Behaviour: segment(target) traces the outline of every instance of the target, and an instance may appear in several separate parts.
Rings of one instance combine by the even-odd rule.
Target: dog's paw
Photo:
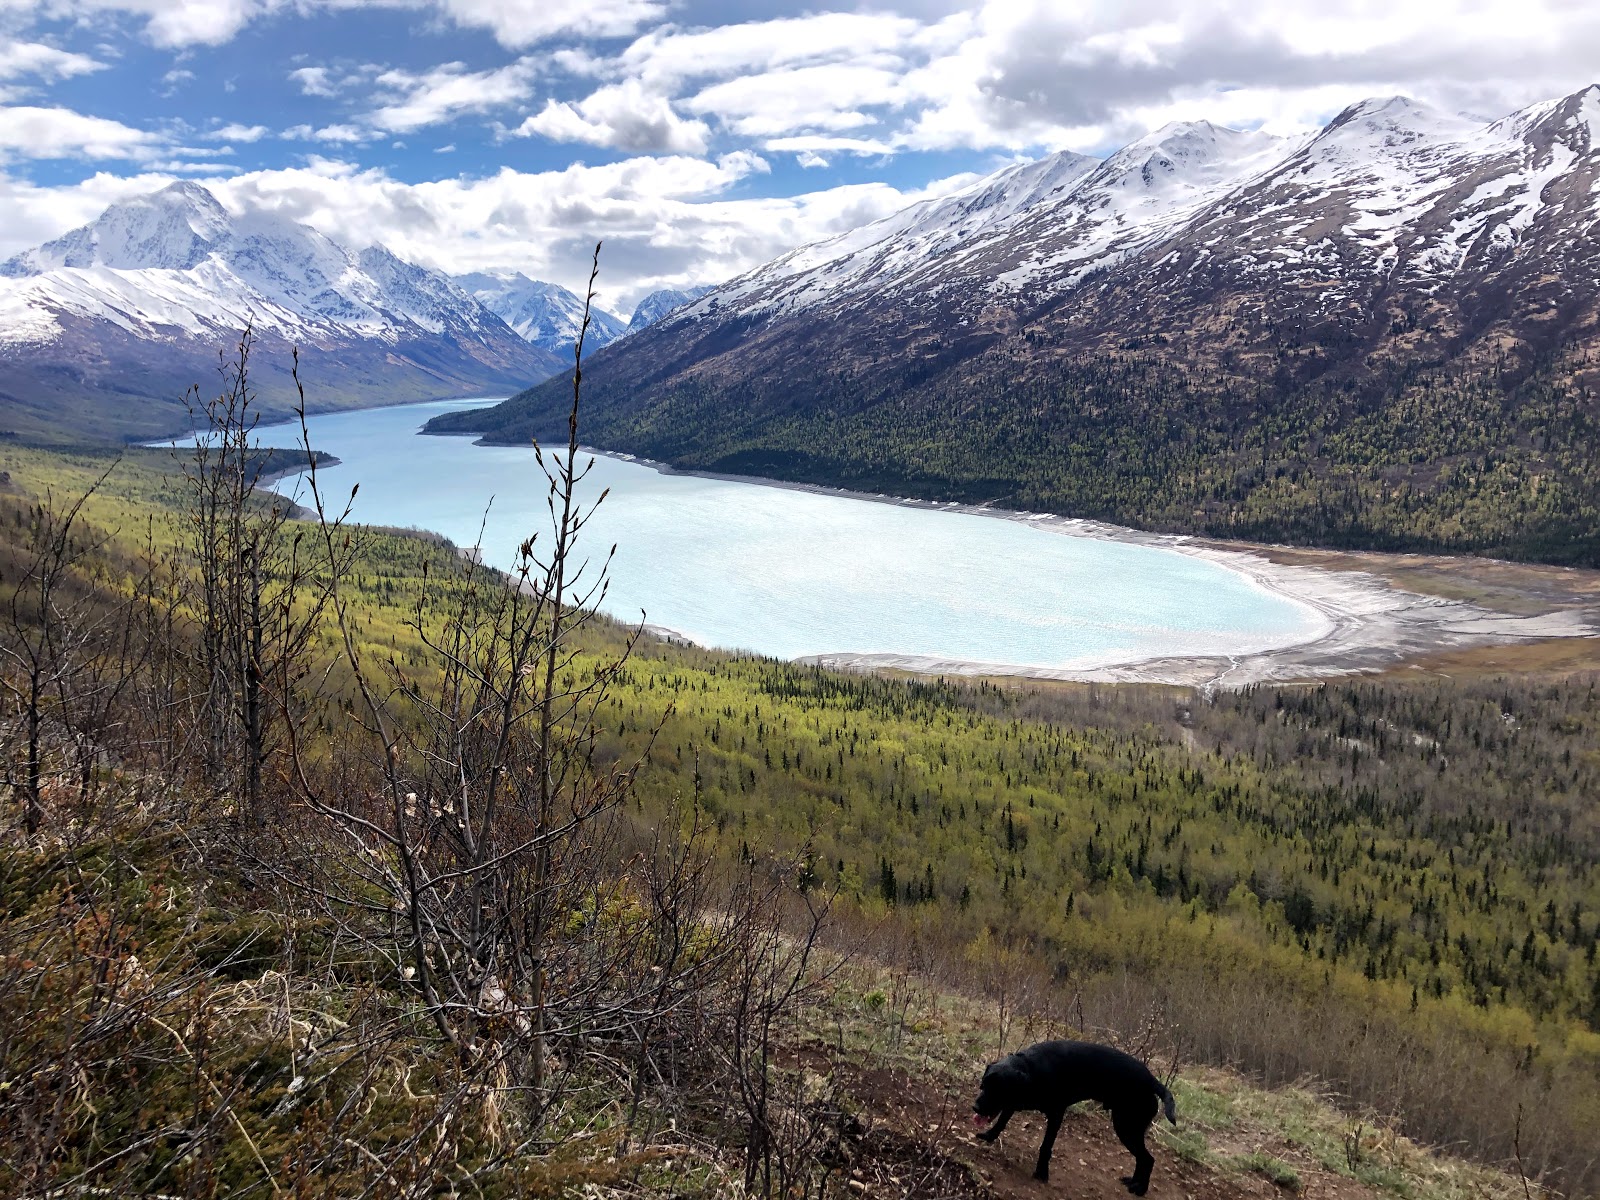
[[[990,1144],[996,1141],[999,1135],[996,1131],[986,1130],[976,1133],[976,1138],[981,1141]]]
[[[1033,1178],[1038,1181],[1043,1182],[1048,1182],[1049,1178],[1049,1172],[1047,1167],[1040,1167],[1034,1173]]]
[[[1148,1190],[1148,1181],[1141,1182],[1135,1176],[1127,1176],[1119,1179],[1130,1193],[1136,1196],[1144,1196]]]

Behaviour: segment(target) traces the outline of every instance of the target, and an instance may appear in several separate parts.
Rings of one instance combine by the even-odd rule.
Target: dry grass
[[[1394,1197],[1405,1200],[1525,1200],[1524,1183],[1515,1172],[1473,1163],[1405,1137],[1391,1117],[1358,1108],[1314,1080],[1270,1090],[1233,1071],[1181,1064],[1172,1085],[1181,1122],[1176,1128],[1158,1122],[1153,1143],[1222,1181],[1253,1175],[1266,1179],[1283,1191],[1318,1195]],[[1128,1034],[1102,1027],[1078,1028],[1082,1005],[1065,993],[1035,996],[1004,1020],[993,998],[979,999],[923,977],[858,958],[838,973],[832,1003],[812,1012],[807,1046],[834,1061],[864,1064],[961,1089],[973,1086],[985,1064],[1006,1051],[1050,1036],[1081,1036],[1118,1043],[1134,1051],[1144,1050],[1153,1030],[1137,1029]],[[1147,1050],[1153,1069],[1164,1076],[1172,1067],[1171,1051],[1164,1045]],[[1533,1197],[1545,1194],[1530,1182]]]

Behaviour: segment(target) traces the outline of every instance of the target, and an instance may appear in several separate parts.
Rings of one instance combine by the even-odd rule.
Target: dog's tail
[[[1166,1117],[1171,1124],[1176,1125],[1177,1121],[1174,1098],[1170,1090],[1158,1080],[1156,1084],[1157,1094],[1161,1101],[1162,1108]]]

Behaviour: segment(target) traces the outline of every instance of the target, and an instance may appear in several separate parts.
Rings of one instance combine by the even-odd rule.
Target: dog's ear
[[[1031,1082],[1033,1077],[1027,1058],[1021,1055],[1013,1055],[1008,1061],[1016,1078],[1022,1083]]]
[[[991,1086],[1009,1093],[1026,1088],[1032,1079],[1013,1056],[992,1065],[985,1073],[984,1082],[985,1087]]]

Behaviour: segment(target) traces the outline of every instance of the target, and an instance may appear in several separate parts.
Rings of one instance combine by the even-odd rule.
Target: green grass
[[[1597,1016],[1600,1012],[1600,819],[1591,802],[1600,772],[1600,707],[1589,679],[1417,685],[1353,683],[1215,698],[1149,689],[1011,690],[845,676],[747,657],[645,642],[598,717],[600,761],[629,760],[660,729],[636,794],[647,814],[692,795],[726,858],[807,852],[819,887],[836,888],[850,918],[919,937],[931,958],[1001,983],[1037,962],[1059,987],[1097,995],[1130,978],[1149,995],[1165,986],[1170,1017],[1213,1044],[1212,1059],[1235,1058],[1277,1079],[1315,1073],[1356,1098],[1398,1109],[1415,1132],[1503,1154],[1507,1108],[1488,1099],[1497,1089],[1547,1107],[1555,1131],[1600,1123]],[[349,585],[362,652],[410,671],[429,669],[407,617],[417,597],[462,568],[451,547],[381,530],[364,535]],[[159,548],[179,544],[174,467],[162,451],[127,455],[85,514],[130,546],[152,525]],[[80,491],[112,461],[102,453],[2,447],[0,465],[31,496]],[[917,1045],[901,992],[878,983],[854,1001]],[[1431,1081],[1464,1053],[1483,1085],[1444,1097]],[[1342,1155],[1341,1136],[1300,1137],[1311,1159],[1325,1166]],[[592,636],[595,657],[616,651],[622,630],[602,622]],[[1268,1012],[1306,1031],[1277,1045]],[[331,629],[314,650],[323,665],[337,656]],[[1395,1072],[1395,1045],[1407,1046],[1407,1070]],[[1518,1070],[1531,1044],[1538,1070]]]

